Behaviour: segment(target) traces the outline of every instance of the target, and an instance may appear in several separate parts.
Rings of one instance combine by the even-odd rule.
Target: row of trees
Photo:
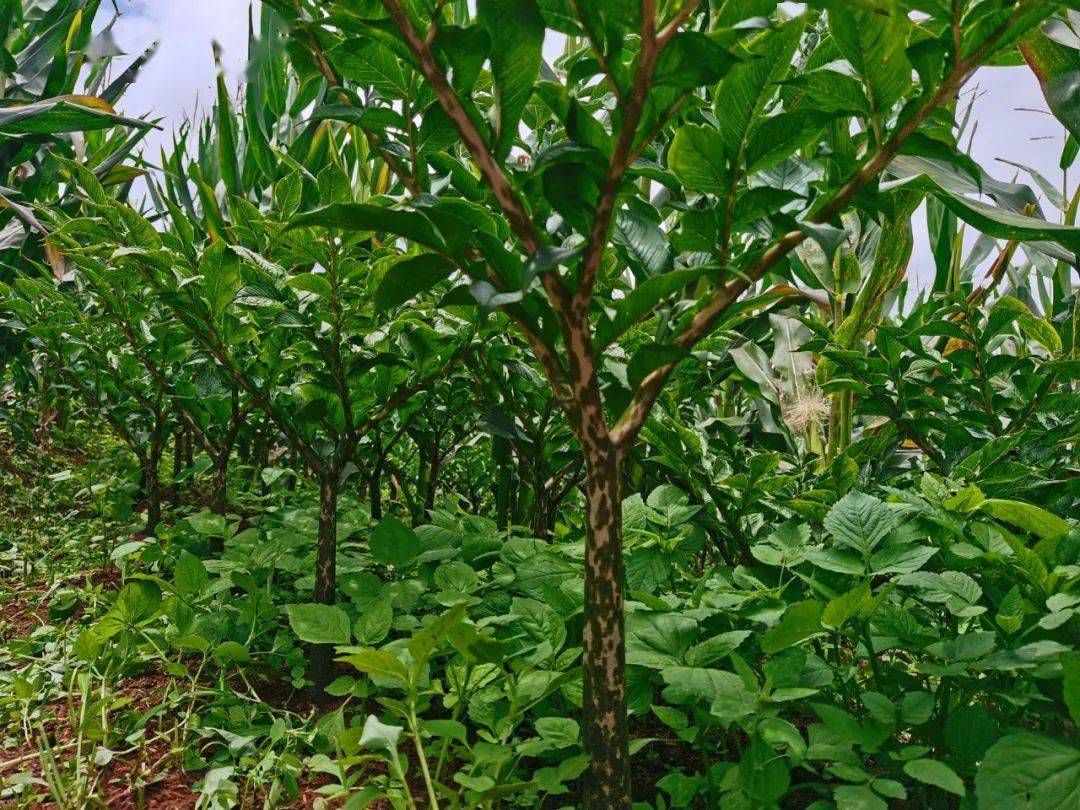
[[[795,17],[769,0],[625,4],[503,0],[369,3],[268,0],[251,35],[249,81],[239,109],[220,78],[214,110],[195,132],[182,131],[151,173],[145,160],[124,165],[145,126],[103,108],[135,74],[130,68],[95,99],[46,100],[33,115],[0,108],[1,178],[29,164],[53,186],[24,185],[4,201],[33,238],[22,244],[6,301],[9,331],[36,348],[22,367],[79,396],[131,447],[143,470],[149,533],[162,517],[161,460],[176,435],[197,440],[210,462],[213,511],[226,514],[230,461],[239,442],[253,460],[284,448],[321,493],[314,601],[334,603],[338,500],[344,485],[360,488],[378,518],[388,491],[418,517],[435,507],[440,479],[492,506],[501,525],[526,522],[539,537],[552,532],[557,506],[581,488],[585,509],[584,730],[591,762],[585,803],[594,807],[627,806],[629,793],[621,504],[687,408],[726,417],[735,401],[754,401],[783,423],[754,440],[782,443],[823,464],[842,456],[857,435],[855,413],[889,420],[873,439],[918,449],[926,466],[947,464],[942,425],[926,418],[933,396],[884,367],[850,368],[905,285],[916,208],[927,202],[941,293],[963,293],[974,307],[991,292],[971,286],[952,249],[961,221],[984,233],[987,252],[1003,240],[987,286],[1042,270],[1044,300],[1013,312],[1054,356],[1070,356],[1047,319],[1070,312],[1077,229],[1047,221],[1029,189],[992,180],[958,148],[961,88],[983,64],[1015,64],[1019,52],[1036,68],[1053,110],[1072,126],[1074,101],[1058,89],[1080,62],[1065,38],[1064,4],[1029,1],[814,3]],[[37,39],[68,27],[45,90],[70,92],[97,5],[68,3]],[[991,435],[1028,416],[1069,374],[1050,369],[1003,420],[991,391],[978,406]],[[89,151],[67,153],[54,133],[113,124]],[[978,345],[961,306],[933,336]],[[332,646],[319,645],[311,660],[318,686],[332,679]],[[150,190],[144,211],[131,206],[128,189],[143,174]],[[730,562],[747,552],[733,526]],[[702,492],[722,512],[730,492]],[[486,456],[474,481],[469,458]],[[1054,39],[1040,28],[1058,14]]]

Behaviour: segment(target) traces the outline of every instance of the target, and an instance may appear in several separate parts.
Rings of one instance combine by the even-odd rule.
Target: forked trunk
[[[317,545],[314,597],[316,603],[330,605],[336,601],[336,564],[337,508],[339,481],[335,470],[320,478],[320,510]],[[333,678],[334,667],[333,658],[334,652],[333,645],[322,644],[312,647],[311,676],[320,694]]]
[[[583,708],[585,750],[591,759],[584,787],[585,808],[625,810],[630,807],[630,794],[625,665],[624,596],[621,526],[620,464],[616,449],[609,445],[586,448],[587,544],[585,571],[584,681]]]

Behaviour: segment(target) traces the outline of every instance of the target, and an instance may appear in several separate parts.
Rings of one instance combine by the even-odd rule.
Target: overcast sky
[[[248,0],[119,0],[123,15],[114,30],[117,42],[132,58],[157,39],[161,48],[123,100],[122,111],[130,115],[163,117],[164,136],[199,104],[212,102],[215,73],[210,44],[216,39],[223,47],[223,64],[232,85],[242,80],[247,48]],[[973,118],[978,122],[973,145],[973,156],[988,172],[1001,179],[1012,180],[1017,170],[997,161],[1002,158],[1032,166],[1060,187],[1061,173],[1057,166],[1063,141],[1063,129],[1048,113],[1034,75],[1026,68],[983,68],[967,85],[967,93],[978,92]],[[927,279],[926,264],[930,253],[922,228],[913,263],[921,279]]]

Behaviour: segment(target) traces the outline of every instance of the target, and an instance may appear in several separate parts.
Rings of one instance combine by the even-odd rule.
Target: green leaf
[[[865,580],[854,588],[829,602],[822,613],[821,620],[824,625],[838,629],[842,628],[849,620],[857,615],[873,603],[869,580]]]
[[[199,558],[184,549],[178,558],[173,575],[173,584],[178,593],[185,595],[198,594],[207,585],[209,577],[205,566]]]
[[[594,346],[599,350],[608,346],[633,324],[650,314],[662,300],[687,286],[708,273],[715,273],[718,269],[711,267],[697,267],[674,270],[649,277],[636,287],[625,297],[611,302],[611,308],[614,312],[612,319],[601,319],[597,324],[594,339]]]
[[[867,557],[894,526],[894,518],[890,509],[879,499],[863,493],[852,491],[847,494],[830,509],[824,520],[824,526],[838,543],[853,548]]]
[[[1074,722],[1080,724],[1080,654],[1075,652],[1062,657],[1063,687],[1063,695],[1064,701]]]
[[[634,274],[641,280],[666,272],[670,269],[672,258],[666,236],[656,223],[645,217],[626,209],[620,209],[617,214],[613,241],[626,248],[631,260],[633,269],[640,268],[642,272]]]
[[[687,663],[696,667],[705,667],[728,655],[741,645],[744,640],[751,635],[750,631],[742,630],[735,630],[718,634],[709,638],[704,641],[689,648],[686,652]]]
[[[1001,739],[989,749],[980,765],[975,778],[975,794],[980,808],[1008,808],[1012,810],[1045,810],[1049,808],[1064,808],[1080,806],[1080,749],[1061,743],[1039,734],[1023,733],[1009,735]]]
[[[351,638],[351,630],[349,617],[342,608],[332,605],[305,603],[285,606],[291,628],[300,640],[308,643],[345,645],[349,643]]]
[[[676,132],[667,154],[667,166],[688,189],[718,195],[727,194],[728,174],[724,157],[724,145],[719,131],[713,128],[695,125],[685,125]]]
[[[393,516],[389,515],[382,519],[372,532],[369,543],[370,552],[376,560],[401,570],[408,568],[418,556],[420,549],[420,541],[415,532]]]
[[[873,117],[883,125],[892,106],[900,100],[911,84],[912,66],[905,53],[909,23],[905,13],[894,0],[880,0],[871,11],[854,8],[850,2],[830,2],[828,7],[830,31],[837,46],[862,80],[871,103]]]
[[[780,622],[761,637],[761,645],[763,652],[771,655],[813,637],[824,634],[821,619],[822,608],[818,602],[812,599],[793,604],[785,612]]]
[[[962,797],[966,795],[966,790],[963,780],[946,764],[935,760],[925,759],[917,759],[904,764],[903,769],[906,774],[916,780],[936,787]]]
[[[210,245],[204,253],[199,265],[199,271],[203,278],[203,296],[211,312],[216,318],[220,317],[235,298],[242,284],[239,257],[225,246],[224,241],[217,241]]]
[[[535,727],[540,736],[553,743],[558,747],[566,747],[578,744],[580,737],[580,728],[577,722],[571,718],[561,717],[547,717],[536,720]]]
[[[1037,77],[1048,106],[1055,116],[1068,130],[1074,139],[1080,139],[1080,96],[1075,92],[1080,80],[1080,54],[1077,50],[1054,41],[1040,30],[1036,30],[1020,43],[1019,48],[1028,64]]]
[[[1020,528],[1041,538],[1048,539],[1057,539],[1069,533],[1071,526],[1067,521],[1037,506],[1025,502],[992,498],[984,500],[978,509],[997,519]]]
[[[354,624],[353,631],[358,644],[362,646],[372,646],[381,642],[388,634],[393,621],[393,608],[389,598],[383,598],[377,601],[361,614]]]
[[[660,674],[667,686],[662,693],[668,702],[678,705],[702,703],[719,708],[721,716],[735,718],[748,714],[754,710],[756,699],[746,688],[741,678],[735,673],[720,670],[694,667],[670,667],[662,670]]]
[[[422,214],[414,211],[397,210],[366,203],[341,203],[327,206],[295,216],[288,223],[287,230],[305,227],[325,227],[356,231],[389,233],[437,250],[442,250],[445,246],[444,240],[430,220]]]
[[[291,287],[325,298],[329,298],[333,295],[332,287],[325,274],[321,273],[312,273],[301,273],[287,279],[286,284]]]
[[[751,739],[750,743],[739,764],[739,783],[753,800],[755,805],[763,806],[771,806],[785,795],[790,785],[790,770],[785,757],[779,755],[756,733]]]
[[[657,669],[684,664],[686,652],[697,636],[697,623],[691,618],[671,613],[653,613],[636,612],[626,615],[626,663]]]
[[[970,178],[937,162],[913,156],[899,155],[890,163],[889,172],[898,179],[881,184],[883,190],[905,187],[920,190],[934,195],[955,215],[981,232],[997,238],[1036,243],[1055,242],[1072,252],[1080,252],[1080,228],[1051,222],[1011,210],[1011,206],[1020,201],[1005,199],[1003,184],[993,185],[991,179],[984,177],[982,189]],[[994,196],[999,202],[998,206],[970,197],[981,192]],[[1072,261],[1071,256],[1058,250],[1050,255]]]
[[[374,715],[368,715],[358,745],[362,748],[392,752],[396,751],[400,736],[404,729],[401,727],[384,724]]]
[[[381,95],[395,99],[405,98],[410,92],[401,63],[394,53],[382,44],[367,39],[357,38],[347,40],[331,49],[327,54],[332,62],[344,76],[363,86],[374,87]]]
[[[779,88],[779,84],[792,69],[793,58],[805,26],[801,19],[796,19],[764,34],[753,48],[752,57],[734,66],[724,79],[716,95],[717,113],[717,120],[724,153],[742,158],[751,140],[751,132],[760,121]]]
[[[545,26],[536,0],[477,0],[477,20],[488,32],[492,45],[490,56],[496,103],[495,154],[500,161],[508,155],[518,133],[518,124],[540,72]]]
[[[465,603],[459,603],[431,621],[426,623],[409,641],[407,646],[414,662],[414,667],[418,668],[424,664],[438,647],[449,638],[450,634],[466,619],[466,607]]]
[[[46,99],[31,103],[0,107],[0,133],[15,134],[45,135],[104,129],[120,125],[146,129],[152,127],[150,123],[117,115],[110,104],[93,96],[69,95]]]
[[[109,612],[117,615],[127,626],[134,626],[144,623],[157,616],[162,602],[161,588],[155,583],[149,580],[137,579],[126,584]]]
[[[383,276],[375,291],[375,303],[378,310],[383,311],[402,305],[417,295],[430,289],[438,283],[448,278],[455,268],[448,259],[436,254],[421,254],[414,256],[406,257],[394,263]]]
[[[372,676],[395,679],[406,681],[408,674],[404,664],[393,654],[379,650],[369,649],[350,653],[335,659],[341,662],[350,664],[360,671]]]
[[[459,560],[455,560],[443,563],[436,568],[433,577],[436,586],[444,590],[465,593],[471,593],[479,586],[478,577],[471,565]]]

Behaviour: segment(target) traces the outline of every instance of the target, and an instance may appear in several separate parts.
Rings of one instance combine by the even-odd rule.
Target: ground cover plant
[[[1080,129],[1071,88],[1080,70],[1080,14],[1068,4],[1029,0],[585,3],[555,0],[265,2],[250,21],[248,82],[236,98],[221,77],[207,118],[184,126],[160,155],[135,154],[149,123],[112,109],[142,61],[113,80],[93,47],[97,2],[6,2],[0,113],[0,309],[4,340],[0,624],[1,798],[15,806],[674,807],[1068,807],[1080,800],[1080,588],[1076,189],[1068,182]],[[970,78],[984,64],[1033,72],[1063,130],[1060,185],[1023,166],[1005,181],[966,154]],[[914,240],[929,237],[932,268],[914,267]]]

